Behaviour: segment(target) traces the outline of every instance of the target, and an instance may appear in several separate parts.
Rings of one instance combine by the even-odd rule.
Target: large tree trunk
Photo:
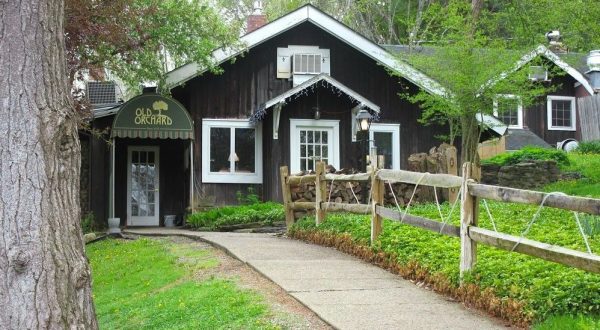
[[[80,160],[80,147],[77,135],[76,116],[70,100],[65,61],[62,0],[29,0],[13,1],[0,0],[0,266],[0,329],[97,329],[91,294],[91,279],[79,223],[80,214],[78,185]]]

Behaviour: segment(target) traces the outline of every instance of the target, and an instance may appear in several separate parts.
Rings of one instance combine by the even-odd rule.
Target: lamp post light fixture
[[[366,138],[359,140],[365,146],[361,146],[364,152],[363,157],[360,158],[364,160],[364,162],[361,167],[365,170],[369,162],[368,158],[369,138],[369,129],[373,118],[371,114],[365,109],[361,109],[356,115],[355,120],[356,118],[357,133],[363,134]]]
[[[359,132],[368,132],[370,127],[373,116],[367,111],[368,110],[362,109],[357,113],[356,118],[356,122],[358,129]]]

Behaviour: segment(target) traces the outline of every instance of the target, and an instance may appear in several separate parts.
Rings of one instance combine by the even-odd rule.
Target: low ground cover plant
[[[252,292],[239,289],[233,281],[213,278],[200,281],[194,278],[194,272],[200,269],[215,267],[219,263],[208,251],[185,248],[159,241],[146,239],[139,239],[131,241],[109,239],[89,245],[86,252],[90,260],[93,279],[93,295],[100,328],[107,329],[227,329],[235,328],[254,329],[265,329],[277,328],[268,322],[269,312],[268,307],[259,296]]]
[[[553,315],[570,314],[600,315],[600,275],[594,274],[520,254],[507,252],[480,244],[478,248],[478,259],[475,271],[467,277],[467,282],[474,285],[471,289],[461,291],[457,290],[459,282],[459,266],[460,240],[391,221],[384,221],[383,233],[373,246],[369,248],[370,218],[366,216],[343,214],[329,214],[326,221],[317,228],[314,223],[314,218],[305,218],[292,227],[290,235],[300,238],[312,238],[314,242],[326,236],[332,237],[343,245],[349,243],[340,237],[348,237],[354,245],[364,247],[356,251],[368,250],[376,254],[383,254],[398,266],[396,270],[404,276],[428,283],[438,291],[458,295],[497,315],[508,318],[520,325],[543,320]],[[574,249],[585,251],[584,243],[571,212],[548,208],[544,208],[526,237],[533,239]],[[537,211],[537,206],[488,202],[496,226],[499,231],[519,236]],[[410,213],[432,219],[440,219],[435,204],[412,206]],[[493,226],[482,204],[479,217],[481,227],[493,230]],[[600,237],[590,237],[589,242],[594,253],[600,252]],[[459,215],[455,213],[449,223],[459,225]],[[442,214],[449,214],[450,205],[446,204],[442,206]]]
[[[285,215],[282,204],[271,202],[259,203],[261,202],[247,205],[227,206],[214,208],[207,211],[190,214],[187,218],[187,223],[194,228],[203,228],[211,230],[217,230],[222,227],[240,224],[245,224],[258,222],[269,225],[279,221],[284,221]]]
[[[564,151],[553,149],[544,148],[532,146],[526,146],[519,151],[503,153],[486,160],[482,160],[482,164],[493,164],[501,166],[508,165],[513,165],[521,162],[541,160],[555,160],[559,166],[569,166],[569,159]]]

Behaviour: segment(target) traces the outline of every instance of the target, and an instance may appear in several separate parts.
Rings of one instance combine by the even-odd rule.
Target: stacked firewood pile
[[[370,182],[332,182],[327,182],[327,188],[325,197],[325,201],[340,203],[356,204],[359,203],[365,204],[369,202],[370,196]],[[435,200],[434,191],[432,187],[422,186],[418,186],[415,192],[415,185],[402,183],[395,183],[390,185],[393,189],[393,194],[389,184],[385,183],[385,204],[396,207],[396,203],[402,207],[407,205],[414,191],[413,203],[431,202]],[[408,170],[414,172],[447,173],[446,151],[452,146],[443,143],[440,147],[434,147],[427,153],[412,154],[408,160]],[[307,181],[290,187],[292,200],[294,202],[315,202],[316,193],[314,180],[307,180]],[[352,169],[347,169],[337,170],[329,164],[326,169],[326,173],[343,174],[354,174],[359,172]],[[438,189],[437,194],[440,201],[447,200],[447,191],[444,189]],[[314,172],[293,173],[294,176],[301,176],[309,174],[314,174]]]
[[[367,203],[369,196],[369,191],[370,183],[366,182],[334,182],[328,182],[327,187],[325,201],[331,202],[355,204],[360,203]],[[293,185],[290,187],[292,200],[294,202],[314,202],[316,194],[315,191],[315,182],[308,179],[306,183],[302,182],[298,185]],[[326,173],[341,174],[355,174],[360,172],[353,169],[342,169],[337,171],[330,164],[326,169]],[[315,174],[311,170],[310,172],[306,172],[294,174],[294,175],[299,176],[310,174]]]
[[[367,203],[370,198],[370,182],[337,182],[333,181],[333,189],[331,181],[328,183],[324,202],[331,202],[353,204],[358,204],[357,201],[363,204]],[[408,203],[414,191],[414,185],[401,183],[394,183],[390,185],[394,189],[393,194],[389,184],[385,184],[385,201],[386,205],[396,206],[396,201],[402,207]],[[291,186],[291,196],[293,202],[315,202],[315,186],[314,182],[308,182]],[[413,203],[433,201],[434,197],[432,188],[421,186],[414,192]],[[442,199],[440,191],[438,197]]]

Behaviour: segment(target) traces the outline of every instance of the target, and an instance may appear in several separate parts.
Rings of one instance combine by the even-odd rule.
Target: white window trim
[[[576,105],[575,103],[576,97],[566,96],[548,95],[547,98],[547,120],[548,130],[572,131],[576,131]],[[552,126],[552,100],[565,100],[571,102],[571,126],[568,127],[564,126]]]
[[[202,183],[237,183],[262,184],[263,178],[263,173],[262,169],[263,165],[262,148],[262,130],[260,124],[253,126],[247,119],[202,119]],[[256,133],[255,142],[255,173],[216,172],[210,172],[210,129],[214,127],[223,128],[254,128]],[[235,130],[233,130],[230,140],[230,149],[234,147],[235,139]]]
[[[374,132],[381,132],[392,133],[392,170],[400,170],[400,124],[394,124],[372,123],[370,127],[369,134],[369,141],[370,147],[374,147]]]
[[[333,135],[330,140],[332,149],[331,157],[328,162],[338,170],[340,167],[340,149],[339,120],[327,120],[319,119],[321,120],[303,119],[290,119],[290,169],[291,173],[295,173],[300,172],[300,150],[298,147],[300,142],[298,130],[302,128],[329,128],[333,129]]]
[[[497,118],[501,118],[499,117],[498,108],[498,99],[517,99],[519,100],[519,104],[517,110],[517,125],[508,125],[508,128],[519,129],[523,129],[523,109],[521,97],[516,95],[508,94],[497,94],[493,101],[493,110],[494,116]]]

